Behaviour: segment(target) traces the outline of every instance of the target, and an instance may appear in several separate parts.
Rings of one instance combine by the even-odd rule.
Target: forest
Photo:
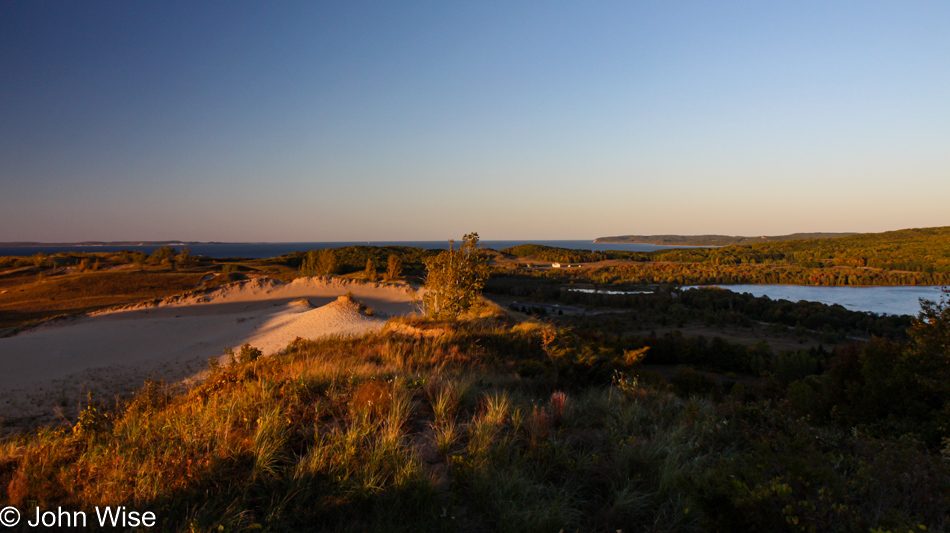
[[[650,252],[572,250],[528,244],[500,251],[518,259],[534,259],[544,261],[589,263],[588,268],[577,270],[535,271],[534,276],[607,284],[790,284],[834,286],[898,285],[942,285],[950,283],[950,226],[855,235],[835,238],[770,242],[714,248],[691,248],[658,250]],[[617,264],[600,265],[596,263],[613,259]]]
[[[780,236],[759,236],[755,237],[741,236],[711,235],[632,235],[605,237],[601,237],[594,240],[595,243],[631,243],[680,246],[725,246],[776,241],[803,240],[840,237],[855,234],[853,233],[796,233]]]

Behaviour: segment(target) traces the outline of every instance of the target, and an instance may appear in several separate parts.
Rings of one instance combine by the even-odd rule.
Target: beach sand
[[[176,382],[193,376],[207,368],[208,359],[221,356],[224,349],[250,343],[269,355],[281,350],[297,337],[314,338],[330,334],[359,334],[380,329],[389,316],[411,314],[412,288],[401,286],[322,278],[301,278],[285,284],[268,278],[255,278],[214,289],[51,323],[0,340],[0,424],[14,428],[48,424],[74,415],[85,403],[87,390],[108,398],[135,390],[147,378]],[[359,310],[358,301],[373,311],[371,317]],[[339,297],[352,293],[352,302]]]

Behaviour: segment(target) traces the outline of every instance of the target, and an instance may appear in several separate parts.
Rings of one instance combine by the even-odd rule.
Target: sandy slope
[[[74,412],[90,389],[106,395],[123,393],[140,385],[145,378],[154,377],[174,382],[204,369],[210,357],[220,356],[225,347],[238,347],[247,341],[269,354],[280,350],[296,337],[311,338],[329,334],[357,334],[381,328],[388,316],[411,313],[411,290],[405,287],[305,277],[286,284],[260,277],[211,290],[46,325],[9,338],[0,338],[0,421],[20,425],[55,421],[57,408],[66,413]],[[373,310],[373,317],[360,312],[355,303],[336,300],[347,292]]]

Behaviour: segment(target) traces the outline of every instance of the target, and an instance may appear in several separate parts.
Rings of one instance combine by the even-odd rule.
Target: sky
[[[798,232],[870,232],[950,225],[950,2],[563,2],[555,1],[411,2],[65,2],[32,0],[0,2],[0,241],[64,242],[94,240],[272,241],[441,240],[477,231],[483,239],[580,239],[629,234],[777,235]]]

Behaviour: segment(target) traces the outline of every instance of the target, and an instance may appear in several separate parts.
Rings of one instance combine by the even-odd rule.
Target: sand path
[[[132,391],[148,377],[176,382],[206,369],[208,359],[220,355],[227,346],[236,348],[247,342],[272,355],[297,337],[313,338],[329,334],[358,334],[381,328],[389,316],[411,313],[411,290],[405,287],[305,277],[286,284],[264,278],[258,278],[187,296],[173,298],[48,324],[9,338],[0,338],[0,422],[19,427],[45,423],[75,412],[84,402],[87,389],[106,396]],[[355,305],[336,301],[347,292],[373,310],[373,317],[359,312]]]

